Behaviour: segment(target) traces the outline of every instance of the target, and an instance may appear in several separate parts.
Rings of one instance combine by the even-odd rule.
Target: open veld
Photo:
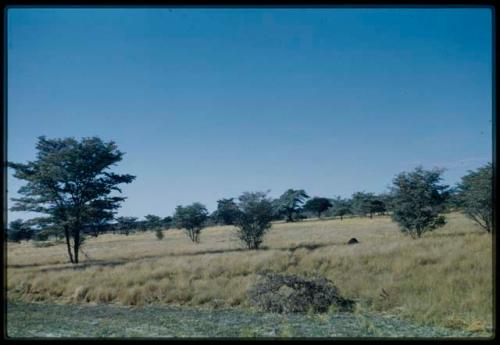
[[[14,303],[7,315],[8,329],[23,329],[23,320],[14,311],[23,308],[37,308],[29,302],[43,303],[48,308],[63,308],[52,304],[99,304],[94,308],[106,308],[100,304],[112,304],[120,311],[120,305],[133,306],[134,310],[181,306],[222,312],[232,308],[242,313],[249,307],[246,292],[249,286],[259,279],[259,273],[269,270],[306,276],[320,275],[332,280],[343,296],[357,300],[355,315],[390,315],[419,326],[436,326],[479,335],[490,334],[492,328],[493,298],[492,237],[458,212],[447,215],[447,225],[416,240],[402,234],[388,216],[327,220],[310,220],[293,223],[275,223],[265,238],[262,250],[247,251],[235,237],[235,229],[230,226],[211,227],[202,231],[200,244],[193,244],[181,230],[166,230],[164,240],[157,240],[153,231],[128,235],[108,234],[86,240],[83,250],[85,254],[78,265],[68,264],[65,244],[37,248],[30,242],[7,245],[7,298]],[[361,243],[354,245],[345,244],[353,236]],[[243,323],[241,327],[252,325]]]

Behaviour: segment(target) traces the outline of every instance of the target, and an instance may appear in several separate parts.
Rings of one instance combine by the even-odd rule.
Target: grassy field
[[[274,271],[300,274],[305,276],[322,275],[332,280],[343,295],[358,301],[357,311],[398,316],[420,325],[441,326],[464,331],[481,332],[492,328],[493,296],[492,263],[492,237],[459,213],[447,214],[447,226],[416,240],[402,235],[389,217],[358,218],[274,224],[264,241],[264,249],[256,251],[246,251],[234,236],[234,228],[229,226],[207,228],[202,232],[200,245],[193,244],[181,230],[167,230],[162,241],[157,240],[153,232],[129,235],[104,235],[88,240],[83,249],[88,257],[83,256],[82,263],[76,266],[67,263],[67,254],[64,244],[37,249],[32,243],[8,244],[7,257],[7,293],[10,300],[66,304],[110,304],[134,306],[153,306],[172,305],[218,309],[231,307],[248,308],[246,290],[259,276],[259,272],[269,269]],[[345,244],[353,236],[361,242],[352,246]]]

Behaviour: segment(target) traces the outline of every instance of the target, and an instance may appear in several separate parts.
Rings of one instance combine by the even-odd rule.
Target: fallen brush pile
[[[307,312],[311,311],[320,313],[327,312],[331,306],[337,307],[339,311],[352,311],[355,301],[341,297],[338,289],[331,281],[323,277],[311,279],[304,278],[294,275],[282,275],[275,273],[265,273],[263,281],[252,286],[248,291],[248,296],[252,305],[269,312],[285,313],[298,312]]]

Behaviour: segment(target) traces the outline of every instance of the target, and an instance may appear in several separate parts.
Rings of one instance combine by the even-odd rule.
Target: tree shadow
[[[333,246],[348,245],[343,242],[327,242],[323,243],[306,243],[288,247],[274,247],[262,246],[258,249],[254,250],[249,250],[245,248],[219,249],[190,252],[170,253],[162,255],[137,257],[133,259],[111,260],[88,260],[75,264],[56,264],[65,266],[42,268],[39,272],[54,272],[68,270],[83,270],[92,267],[114,267],[142,260],[154,260],[166,257],[171,257],[194,256],[210,254],[220,254],[236,252],[246,252],[253,253],[261,251],[267,251],[272,250],[293,252],[299,249],[315,250],[321,248]],[[8,265],[7,268],[27,268],[52,265],[45,263],[36,263],[32,264]]]

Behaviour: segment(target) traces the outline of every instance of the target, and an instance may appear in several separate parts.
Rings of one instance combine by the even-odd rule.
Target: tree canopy
[[[446,199],[448,186],[440,184],[442,174],[443,170],[437,169],[429,170],[425,170],[421,167],[417,167],[414,171],[399,173],[393,180],[393,186],[391,187],[392,207],[392,218],[399,224],[402,231],[410,235],[414,238],[421,237],[424,232],[433,230],[445,224],[445,217],[439,214],[443,212]]]
[[[311,199],[310,199],[305,203],[304,208],[305,210],[316,213],[318,216],[318,218],[320,218],[322,213],[326,211],[333,206],[329,199],[320,197],[315,197]]]
[[[492,200],[493,196],[492,191],[493,175],[492,177],[493,171],[491,163],[489,163],[484,166],[479,168],[475,171],[470,171],[467,175],[463,176],[461,182],[458,186],[458,203],[462,208],[464,213],[488,232],[491,232],[492,228],[492,217],[493,207]]]
[[[286,216],[286,221],[290,222],[294,221],[294,215],[298,214],[302,205],[304,204],[305,200],[309,198],[308,194],[303,190],[299,190],[289,189],[281,195],[277,200],[275,204],[278,211]]]
[[[228,198],[226,199],[221,199],[217,201],[217,209],[214,214],[215,219],[218,224],[227,225],[233,225],[238,215],[238,205],[234,202],[234,198]]]
[[[265,192],[245,192],[237,199],[239,200],[238,205],[239,212],[235,220],[235,225],[238,230],[238,238],[246,245],[248,249],[258,249],[262,243],[264,234],[271,228],[271,221],[273,217],[273,206],[271,200],[267,197]]]
[[[192,204],[187,206],[182,206],[180,205],[176,207],[174,216],[173,217],[173,221],[177,228],[185,229],[185,230],[190,239],[195,243],[199,243],[199,236],[201,231],[205,225],[208,218],[208,212],[205,206],[198,202]]]

